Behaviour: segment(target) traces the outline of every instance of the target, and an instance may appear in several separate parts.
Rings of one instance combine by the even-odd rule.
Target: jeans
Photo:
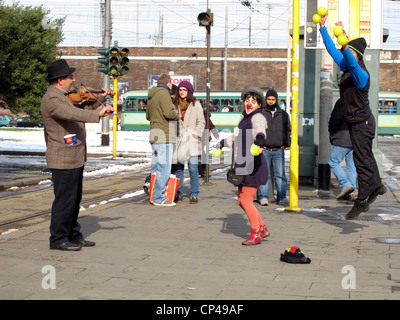
[[[158,144],[154,143],[150,146],[152,146],[151,171],[152,173],[156,172],[156,177],[154,185],[154,203],[160,203],[166,200],[165,195],[166,186],[171,172],[171,168],[173,152],[173,144]]]
[[[198,160],[198,156],[191,156],[189,159],[188,163],[188,167],[190,178],[190,197],[195,197],[197,198],[199,194],[199,181]],[[180,183],[178,188],[177,195],[179,198],[183,197],[183,191],[184,169],[184,164],[183,164],[177,163],[179,164],[174,164],[172,167],[172,173],[176,175],[176,177],[180,179]]]
[[[333,145],[331,150],[330,157],[328,163],[332,171],[336,177],[339,185],[341,189],[348,188],[346,187],[352,186],[356,190],[356,180],[357,178],[356,169],[353,158],[353,148],[341,147]],[[340,164],[345,158],[346,164],[346,174],[343,170]]]
[[[272,162],[273,175],[275,180],[277,191],[277,201],[278,203],[287,199],[286,197],[287,185],[287,179],[285,173],[285,168],[284,149],[278,149],[280,150],[273,151],[267,150],[263,150],[263,154],[266,159],[268,164],[268,168],[271,168],[271,164]],[[258,190],[258,196],[259,200],[269,200],[269,188],[271,177],[271,175],[269,175],[267,183],[265,185],[261,185]]]

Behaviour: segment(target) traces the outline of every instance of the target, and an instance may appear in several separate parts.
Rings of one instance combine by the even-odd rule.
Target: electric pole
[[[111,18],[111,0],[105,0],[104,20],[105,20],[104,30],[103,47],[107,48],[110,47],[110,40],[111,36],[110,32]],[[109,116],[102,117],[102,123],[101,132],[102,130],[101,139],[101,146],[109,146],[110,139],[109,134]],[[102,88],[110,88],[110,81],[109,76],[105,74],[102,81]]]

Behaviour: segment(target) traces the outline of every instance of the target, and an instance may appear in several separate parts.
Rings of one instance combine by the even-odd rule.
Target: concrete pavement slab
[[[212,185],[201,185],[199,204],[189,204],[188,199],[170,208],[152,206],[144,196],[111,202],[82,212],[80,222],[85,236],[96,243],[96,247],[84,248],[78,252],[66,252],[48,249],[49,221],[45,219],[19,230],[0,236],[0,299],[109,299],[160,300],[206,300],[323,299],[399,299],[400,244],[378,242],[381,237],[400,238],[399,219],[377,219],[383,214],[394,216],[400,209],[398,201],[391,191],[378,198],[369,211],[357,220],[347,221],[341,218],[352,206],[352,202],[338,202],[334,195],[320,197],[312,186],[299,186],[299,205],[303,209],[301,213],[289,213],[273,202],[267,207],[256,205],[271,233],[261,244],[249,248],[240,244],[248,237],[250,230],[248,219],[237,203],[236,188],[227,183],[223,173],[210,179]],[[290,264],[279,261],[280,255],[286,248],[298,245],[311,260],[311,264]],[[54,282],[55,289],[48,288]],[[49,265],[49,271],[42,271]]]

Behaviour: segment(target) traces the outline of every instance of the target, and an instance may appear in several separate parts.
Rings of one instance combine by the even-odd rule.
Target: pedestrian
[[[75,68],[70,68],[66,60],[62,59],[49,64],[47,68],[47,79],[50,84],[42,100],[40,108],[44,124],[44,132],[47,149],[46,154],[47,167],[51,170],[55,196],[51,211],[50,234],[50,249],[76,251],[84,247],[95,246],[94,242],[86,240],[82,234],[80,225],[77,221],[82,197],[82,186],[84,163],[87,157],[85,122],[99,122],[100,118],[106,116],[108,112],[114,112],[113,106],[99,107],[106,97],[111,93],[109,89],[103,88],[95,103],[87,103],[84,109],[74,106],[66,96],[71,89],[72,85],[75,80],[74,76]],[[76,135],[76,145],[67,144],[63,138],[68,135]]]
[[[144,186],[143,184],[143,189],[145,193],[145,194],[149,194],[150,188],[151,177],[152,173],[151,172],[146,176]],[[170,94],[172,101],[174,100],[176,95],[178,91],[178,87],[174,84],[173,83],[170,92]]]
[[[356,189],[356,184],[357,176],[356,169],[353,158],[353,148],[347,123],[343,119],[341,108],[341,100],[338,99],[330,116],[328,129],[330,136],[330,141],[332,146],[329,160],[328,161],[330,168],[336,177],[341,190],[340,194],[336,197],[339,200],[343,199],[348,200],[354,200],[354,192]],[[346,166],[346,174],[342,168],[341,162],[345,159]]]
[[[238,204],[245,212],[249,220],[251,228],[251,233],[248,239],[241,243],[244,245],[254,245],[260,243],[261,239],[270,235],[270,234],[253,202],[253,199],[260,185],[264,185],[268,179],[268,166],[265,157],[261,154],[254,156],[250,153],[250,148],[253,143],[262,148],[266,146],[265,137],[267,122],[261,111],[265,106],[265,100],[261,89],[254,87],[246,87],[242,92],[241,97],[244,102],[244,109],[242,113],[243,116],[234,131],[234,151],[236,155],[234,167],[237,175],[245,175],[243,183],[238,188]],[[216,148],[225,147],[225,140],[222,140]]]
[[[170,91],[172,87],[171,77],[166,74],[161,74],[157,80],[157,86],[150,89],[148,93],[148,102],[146,112],[146,118],[150,123],[150,136],[149,140],[152,148],[151,172],[156,174],[154,186],[154,196],[153,205],[158,206],[174,206],[176,203],[167,201],[165,195],[166,186],[171,172],[172,158],[174,147],[176,140],[176,126],[179,119],[179,114],[171,100]]]
[[[285,148],[290,147],[291,137],[291,126],[289,116],[286,111],[280,108],[278,104],[278,93],[274,90],[268,90],[266,97],[266,108],[264,108],[262,112],[267,121],[268,125],[266,132],[266,148],[262,151],[265,157],[269,168],[272,166],[273,176],[277,191],[277,198],[276,200],[278,204],[288,204],[288,199],[286,195],[287,189],[287,180],[285,172]],[[259,187],[258,194],[259,203],[264,206],[269,204],[269,192],[271,177],[269,174],[267,183]]]
[[[194,96],[194,89],[191,83],[185,80],[179,83],[178,88],[178,95],[175,104],[180,113],[180,117],[178,130],[181,137],[185,131],[187,137],[178,148],[184,147],[188,147],[188,156],[187,163],[190,179],[190,191],[189,200],[190,204],[196,204],[199,200],[199,182],[198,157],[202,152],[202,144],[201,139],[202,133],[205,127],[205,121],[202,107],[200,103]],[[184,161],[178,157],[178,163],[173,164],[172,171],[180,181],[176,197],[176,202],[183,200],[184,164],[185,165]],[[189,144],[189,146],[185,146],[182,144]]]
[[[328,15],[328,13],[322,17],[320,23],[320,32],[327,50],[335,62],[343,72],[340,81],[340,96],[342,107],[342,112],[343,118],[348,124],[351,139],[353,146],[353,156],[356,168],[358,179],[358,195],[352,208],[344,218],[348,220],[355,219],[360,213],[368,211],[371,203],[375,201],[378,195],[382,195],[386,192],[386,188],[382,183],[377,164],[372,149],[372,141],[375,137],[376,123],[370,107],[369,97],[370,79],[370,75],[365,65],[363,58],[367,44],[365,38],[357,38],[350,41],[341,47],[341,52],[338,51],[329,35],[325,25]],[[339,21],[336,25],[343,25]]]

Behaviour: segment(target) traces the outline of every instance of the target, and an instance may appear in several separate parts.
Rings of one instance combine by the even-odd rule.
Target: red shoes
[[[252,229],[251,232],[250,237],[241,244],[244,245],[255,245],[259,243],[262,239],[267,237],[271,235],[270,234],[266,226],[264,225],[257,229],[258,230]]]
[[[269,236],[270,236],[270,234],[266,226],[264,225],[263,224],[260,228],[260,234],[261,238],[265,238]]]

